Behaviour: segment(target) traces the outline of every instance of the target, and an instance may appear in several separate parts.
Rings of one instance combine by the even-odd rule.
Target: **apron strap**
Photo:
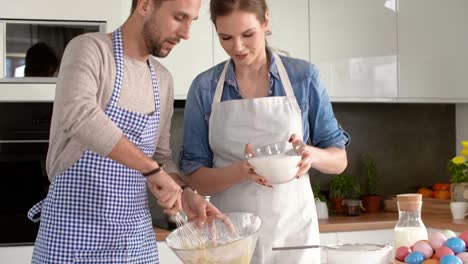
[[[275,61],[278,69],[279,75],[283,85],[285,92],[286,96],[291,97],[295,97],[291,83],[283,63],[279,56],[276,54],[274,54]]]
[[[112,34],[113,52],[115,60],[116,68],[116,76],[113,91],[108,106],[112,105],[116,106],[118,103],[121,87],[123,82],[124,70],[124,54],[121,28],[117,28]],[[156,76],[156,72],[154,67],[149,58],[147,63],[150,69],[151,76],[152,80],[153,90],[155,105],[156,115],[159,119],[160,104],[160,100],[158,82]]]
[[[274,53],[273,55],[278,69],[279,75],[285,91],[285,93],[288,98],[290,102],[295,103],[297,104],[291,83],[286,70],[283,63],[281,59],[278,55]],[[223,70],[219,79],[217,85],[215,92],[213,103],[217,103],[221,102],[222,92],[224,87],[224,83],[226,74],[229,64],[230,60],[228,60],[225,64]]]
[[[213,103],[217,103],[221,102],[222,93],[224,86],[225,77],[229,64],[230,60],[228,60],[225,64],[225,65],[222,72],[217,84],[213,101]]]
[[[40,218],[40,216],[35,217],[41,212],[42,206],[45,200],[41,200],[41,201],[37,203],[29,210],[27,215],[30,220],[35,223],[39,222]]]

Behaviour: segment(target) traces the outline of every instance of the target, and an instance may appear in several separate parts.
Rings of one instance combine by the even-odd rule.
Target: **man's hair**
[[[138,3],[138,0],[132,0],[131,13],[129,14],[132,14],[135,10]],[[152,0],[155,5],[156,9],[157,8],[161,5],[163,1],[167,1],[165,0]]]

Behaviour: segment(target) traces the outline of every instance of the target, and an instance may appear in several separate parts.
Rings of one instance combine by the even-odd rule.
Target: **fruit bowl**
[[[258,232],[261,225],[262,221],[259,217],[249,213],[226,213],[225,215],[232,225],[226,225],[225,221],[215,218],[208,220],[203,227],[199,227],[195,222],[189,222],[171,232],[166,239],[167,244],[180,259],[186,264],[249,264],[255,248],[258,237]],[[186,234],[187,227],[197,231],[201,242],[199,243],[185,243],[180,237]]]

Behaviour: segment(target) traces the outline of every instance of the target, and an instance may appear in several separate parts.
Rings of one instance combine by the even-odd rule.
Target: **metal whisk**
[[[185,218],[178,212],[175,216],[176,223],[178,232],[177,233],[179,239],[183,248],[188,249],[201,249],[205,248],[205,242],[202,235],[192,224],[187,222]]]

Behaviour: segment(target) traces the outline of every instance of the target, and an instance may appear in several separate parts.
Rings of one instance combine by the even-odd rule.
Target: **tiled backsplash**
[[[378,190],[382,194],[390,194],[415,191],[418,186],[431,185],[437,181],[447,182],[449,178],[446,168],[447,162],[455,153],[455,106],[451,104],[405,104],[335,103],[333,107],[337,118],[344,129],[351,134],[351,143],[347,149],[349,165],[346,172],[362,180],[361,174],[360,155],[365,152],[370,154],[376,159],[378,175],[382,178]],[[177,109],[174,114],[172,122],[172,144],[174,161],[178,159],[183,132],[183,110]],[[328,190],[331,175],[325,175],[312,170],[311,177],[313,183],[320,182],[322,190]]]

